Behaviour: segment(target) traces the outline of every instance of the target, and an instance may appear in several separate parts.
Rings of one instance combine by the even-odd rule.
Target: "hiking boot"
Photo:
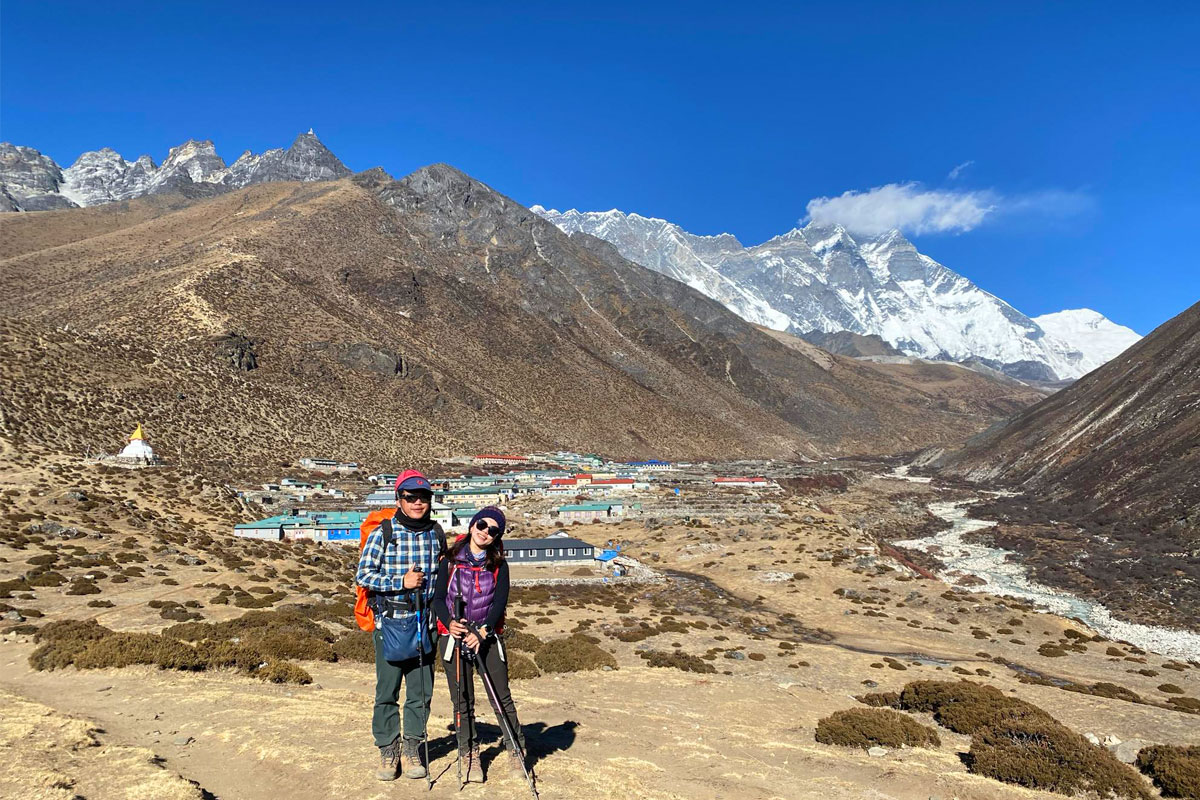
[[[400,741],[398,737],[392,744],[380,748],[381,764],[374,774],[377,779],[383,781],[390,781],[395,779],[399,776],[401,752]]]
[[[483,772],[479,745],[476,744],[471,747],[466,756],[467,769],[466,782],[484,782],[484,776]]]
[[[417,779],[426,777],[427,773],[426,767],[422,762],[419,749],[420,739],[404,738],[402,751],[403,765],[402,773],[406,778]]]
[[[525,775],[525,766],[523,757],[519,752],[510,749],[506,750],[510,771],[517,777],[524,779]]]

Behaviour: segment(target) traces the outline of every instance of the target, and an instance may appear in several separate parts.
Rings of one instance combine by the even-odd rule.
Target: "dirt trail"
[[[967,774],[953,751],[897,750],[882,758],[814,743],[811,730],[817,718],[853,701],[795,683],[731,676],[696,676],[669,670],[627,667],[614,672],[584,673],[515,683],[515,694],[536,766],[542,797],[587,800],[600,797],[719,800],[723,798],[864,798],[925,800],[932,795],[973,800],[1049,797]],[[6,644],[0,660],[5,666],[0,687],[96,722],[105,742],[149,748],[162,757],[166,770],[193,780],[219,800],[275,800],[285,790],[290,800],[318,800],[338,795],[377,799],[424,792],[423,783],[380,784],[371,777],[375,755],[369,736],[371,676],[364,665],[307,664],[317,683],[306,687],[275,687],[232,675],[191,675],[140,668],[81,672],[33,673],[24,664],[29,645]],[[445,686],[439,682],[430,724],[436,795],[457,794]],[[527,797],[527,788],[500,763],[483,787],[467,786],[466,795],[511,798]],[[499,733],[494,724],[482,724],[485,759],[498,754]],[[87,797],[125,796],[114,787],[114,794],[88,793]],[[179,746],[180,737],[194,737],[193,743]]]

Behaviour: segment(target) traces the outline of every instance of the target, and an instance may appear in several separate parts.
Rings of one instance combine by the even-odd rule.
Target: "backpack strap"
[[[394,539],[394,532],[393,521],[391,517],[386,517],[381,521],[381,525],[383,532],[383,550],[385,554]]]

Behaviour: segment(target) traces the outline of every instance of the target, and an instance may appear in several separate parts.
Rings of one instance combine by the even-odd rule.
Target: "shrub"
[[[97,608],[111,608],[115,605],[112,601],[106,600],[98,599],[96,600],[92,600],[87,603],[87,606]]]
[[[28,591],[33,587],[23,578],[19,578],[11,580],[0,581],[0,598],[12,598],[12,592],[21,592]]]
[[[1169,683],[1165,683],[1157,687],[1159,692],[1171,694],[1183,694],[1184,690],[1177,685]]]
[[[550,641],[544,644],[535,654],[535,661],[540,670],[546,673],[582,671],[600,669],[606,666],[616,668],[616,660],[611,654],[576,633],[569,637]]]
[[[1007,720],[1031,718],[1053,721],[1050,716],[1039,708],[1019,699],[1008,697],[994,687],[968,681],[952,682],[918,681],[906,685],[900,695],[899,707],[907,710],[932,712],[937,723],[957,733],[973,734],[983,727]]]
[[[712,674],[716,672],[715,668],[700,657],[682,652],[642,651],[639,655],[652,667],[675,668],[683,671],[707,674]]]
[[[66,592],[67,595],[85,595],[101,593],[101,589],[93,582],[85,579],[80,578],[75,580]]]
[[[503,641],[506,652],[521,651],[531,653],[536,653],[539,648],[543,645],[543,641],[535,635],[527,633],[521,632],[506,631],[503,637]]]
[[[205,660],[209,669],[234,668],[243,672],[249,673],[259,668],[267,659],[256,650],[250,647],[230,642],[224,642],[204,641],[197,645],[196,650],[199,656]]]
[[[1082,736],[1049,719],[1006,719],[974,734],[966,759],[969,771],[1008,783],[1066,794],[1094,793],[1102,797],[1112,796],[1137,800],[1150,800],[1151,796],[1138,776],[1105,749],[1091,744]]]
[[[312,677],[307,671],[291,663],[284,661],[272,661],[254,674],[261,679],[276,684],[288,683],[304,685],[312,683]]]
[[[620,630],[610,635],[622,642],[631,643],[642,641],[658,633],[657,629],[649,626],[643,627],[639,626]]]
[[[1138,752],[1136,763],[1141,772],[1150,777],[1162,793],[1163,797],[1182,798],[1200,798],[1200,746],[1153,745]]]
[[[1172,697],[1167,700],[1167,704],[1174,709],[1193,713],[1200,713],[1200,701],[1195,698],[1187,697]]]
[[[89,644],[85,650],[77,655],[74,662],[78,669],[90,669],[112,667],[122,667],[139,664],[155,664],[164,669],[203,670],[207,662],[193,648],[176,640],[166,639],[158,635],[145,633],[115,633]]]
[[[1136,693],[1129,689],[1115,684],[1104,682],[1099,682],[1087,687],[1087,693],[1096,696],[1112,699],[1124,700],[1130,702],[1139,703],[1143,702],[1141,697]]]
[[[872,707],[883,707],[898,708],[900,697],[898,692],[883,692],[881,693],[870,693],[854,697],[854,699],[863,704]]]
[[[287,597],[286,593],[282,592],[275,592],[257,597],[247,593],[234,595],[233,604],[239,608],[258,609],[267,608]]]
[[[63,620],[50,623],[42,627],[35,636],[35,641],[42,643],[29,656],[30,666],[37,671],[60,669],[73,664],[76,657],[92,643],[112,635],[112,631],[92,621]]]
[[[349,661],[365,663],[375,663],[375,649],[372,634],[360,630],[348,632],[333,643],[332,650],[338,661]]]
[[[161,632],[162,636],[183,641],[197,642],[206,640],[212,636],[215,627],[211,624],[190,621],[168,627]]]
[[[1064,657],[1068,655],[1067,651],[1061,647],[1052,643],[1047,642],[1039,646],[1038,651],[1039,654],[1046,657]]]
[[[888,709],[874,708],[870,709],[849,709],[836,712],[818,722],[815,735],[816,741],[826,744],[867,749],[876,745],[898,748],[905,745],[915,747],[939,746],[940,740],[935,730],[919,723],[904,714]]]
[[[61,585],[67,582],[67,578],[60,573],[53,571],[46,571],[36,574],[31,574],[27,579],[28,586],[33,587],[52,587]]]
[[[532,659],[520,653],[513,653],[511,652],[507,654],[507,660],[510,679],[526,679],[540,677],[540,672]]]

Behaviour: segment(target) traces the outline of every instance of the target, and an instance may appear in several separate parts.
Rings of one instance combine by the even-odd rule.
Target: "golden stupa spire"
[[[130,441],[140,440],[144,440],[144,435],[141,423],[138,423],[137,427],[130,437]]]

